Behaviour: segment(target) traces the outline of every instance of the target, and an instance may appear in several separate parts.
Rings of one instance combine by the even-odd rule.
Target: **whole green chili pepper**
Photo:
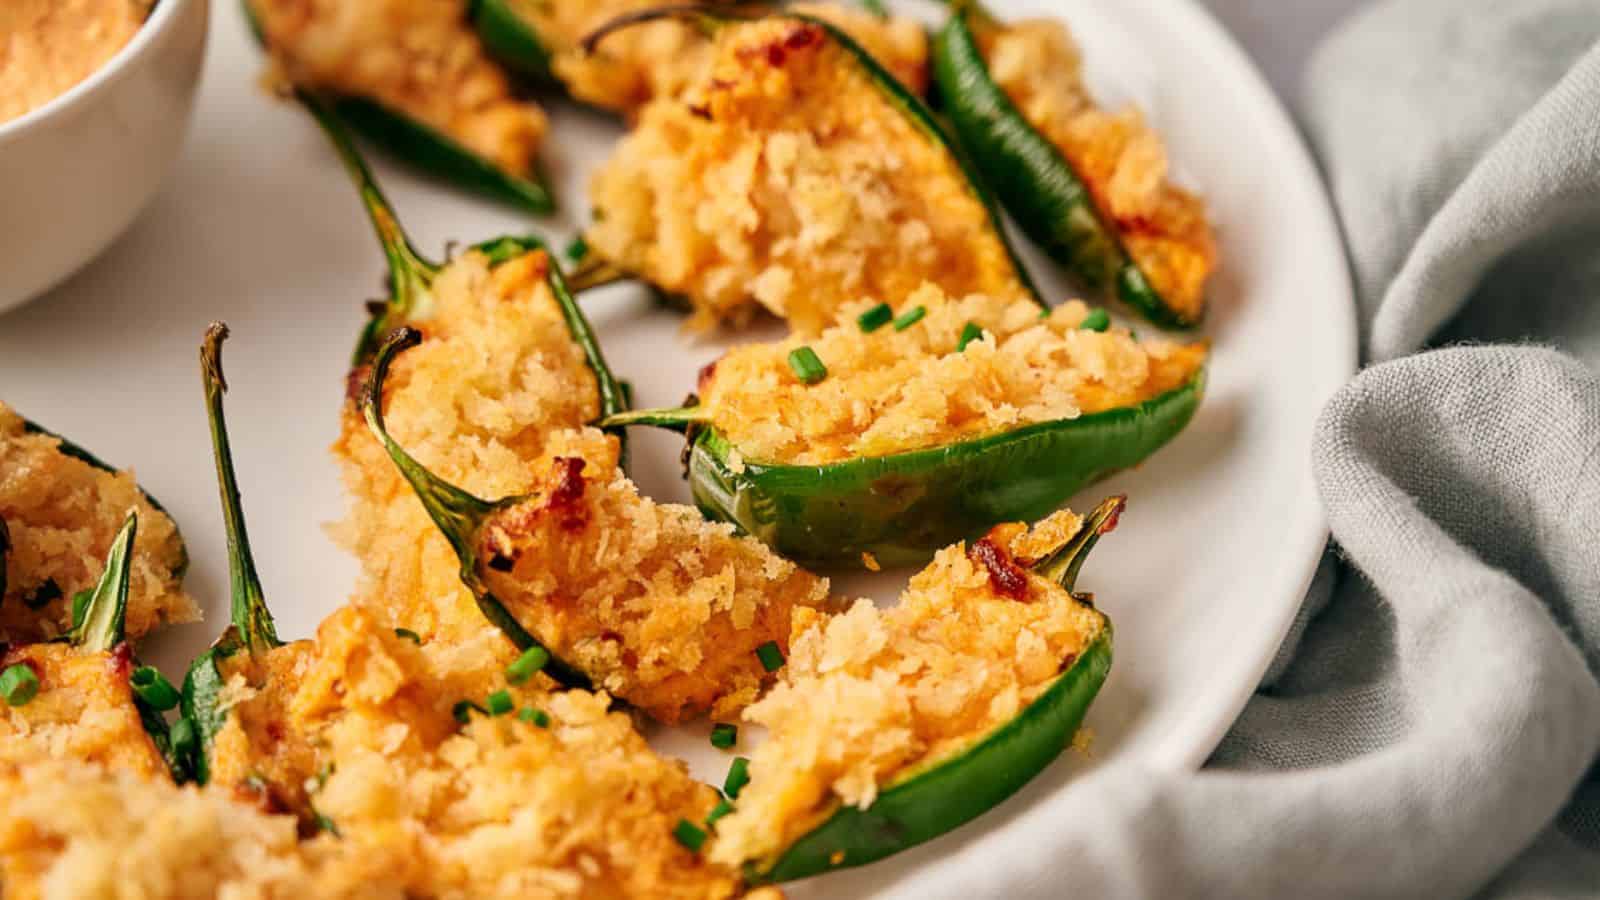
[[[698,406],[634,411],[607,417],[601,426],[651,425],[685,433],[687,441],[685,474],[696,504],[706,516],[731,523],[801,564],[861,568],[865,554],[886,565],[920,564],[945,545],[980,534],[997,522],[1037,520],[1092,482],[1139,463],[1177,435],[1192,418],[1204,394],[1205,372],[1202,368],[1185,384],[1138,404],[1062,420],[1049,421],[946,445],[819,465],[798,465],[760,461],[740,453]]]
[[[1108,618],[1097,612],[1102,627],[1086,646],[1038,697],[1010,720],[965,749],[930,766],[922,766],[880,787],[870,807],[838,806],[816,826],[769,858],[746,862],[743,875],[751,885],[796,880],[836,869],[869,863],[942,835],[996,806],[1041,772],[1069,745],[1109,671],[1112,658],[1112,627]],[[1064,546],[1034,563],[1031,570],[1072,592],[1079,569],[1101,534],[1112,526],[1126,503],[1120,495],[1102,502]],[[1073,593],[1074,599],[1092,609],[1091,597]]]
[[[928,106],[907,88],[870,53],[842,29],[822,18],[783,8],[772,15],[803,22],[820,29],[831,40],[843,48],[872,84],[919,132],[950,156],[971,193],[985,210],[993,232],[1003,247],[1018,281],[1029,298],[1043,307],[1047,305],[1006,231],[998,204],[979,171],[943,129]],[[671,18],[688,20],[711,34],[728,25],[754,21],[763,16],[728,7],[689,4],[661,6],[620,15],[592,32],[581,41],[583,51],[591,54],[605,37],[619,30],[643,23]]]
[[[227,713],[220,700],[226,681],[219,664],[240,652],[259,656],[281,645],[254,563],[229,446],[223,403],[226,384],[221,365],[221,346],[228,333],[226,326],[215,322],[207,329],[200,353],[202,378],[227,540],[230,581],[230,624],[216,642],[190,664],[181,692],[181,715],[189,722],[196,741],[189,767],[195,781],[203,785],[210,779],[209,757],[213,741],[226,724]]]
[[[486,158],[435,128],[371,98],[327,93],[327,99],[335,115],[399,159],[420,170],[539,215],[555,212],[556,202],[537,169],[531,178],[507,172]],[[265,34],[248,0],[241,0],[246,20],[252,34],[260,44],[267,45]]]
[[[592,686],[589,676],[559,658],[521,624],[489,589],[479,565],[491,564],[480,555],[482,531],[497,513],[523,503],[528,497],[513,496],[490,502],[476,497],[440,479],[413,458],[391,438],[384,424],[382,410],[382,390],[389,366],[398,353],[421,342],[421,333],[405,326],[390,333],[377,353],[361,400],[362,412],[368,425],[459,558],[461,582],[472,592],[481,612],[521,650],[540,647],[550,656],[541,670],[564,686],[587,689]]]
[[[997,27],[993,19],[971,0],[957,0],[952,17],[935,36],[932,48],[933,79],[938,88],[944,110],[961,142],[1023,231],[1052,258],[1092,288],[1119,298],[1162,328],[1187,328],[1198,324],[1200,316],[1182,313],[1161,296],[1127,252],[1113,226],[1104,219],[1086,185],[1060,151],[1026,119],[991,77],[974,33],[978,29]]]

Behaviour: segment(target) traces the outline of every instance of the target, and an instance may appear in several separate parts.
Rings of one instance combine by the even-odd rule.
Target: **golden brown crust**
[[[402,858],[386,858],[382,848],[353,848],[327,836],[299,843],[293,818],[265,815],[215,789],[179,788],[169,781],[145,778],[121,769],[54,761],[24,767],[0,765],[0,886],[8,900],[210,900],[217,897],[287,900],[315,897],[336,900],[398,900],[405,895],[393,874]]]
[[[457,0],[367,0],[357,3],[334,0],[248,0],[274,58],[290,81],[302,85],[372,99],[443,132],[511,174],[531,178],[547,126],[545,115],[535,104],[515,98],[507,75],[489,58],[466,17],[465,4]]]
[[[511,0],[513,7],[534,24],[553,52],[553,71],[574,96],[590,104],[630,114],[652,99],[679,97],[699,76],[712,59],[712,43],[696,25],[673,20],[662,20],[633,26],[608,36],[592,54],[582,53],[576,45],[585,35],[619,15],[660,6],[653,0],[604,0],[596,4],[564,4],[525,0]],[[845,30],[916,94],[924,93],[927,83],[927,38],[922,28],[909,18],[881,18],[866,11],[835,3],[798,4],[793,8],[825,19]]]
[[[1216,265],[1216,244],[1201,198],[1169,181],[1167,156],[1159,136],[1146,125],[1140,112],[1131,106],[1116,113],[1101,109],[1094,101],[1083,82],[1080,52],[1066,28],[1059,20],[1028,20],[993,31],[980,29],[979,38],[994,79],[1030,123],[1056,145],[1084,181],[1102,215],[1110,221],[1153,288],[1178,312],[1197,320],[1205,307],[1204,284]]]
[[[4,597],[0,599],[0,642],[19,643],[50,639],[66,632],[70,626],[72,594],[94,587],[104,567],[104,560],[130,509],[138,512],[139,526],[133,553],[126,630],[135,639],[163,625],[198,620],[200,612],[180,584],[186,554],[175,524],[140,492],[131,472],[106,472],[61,451],[58,438],[27,431],[22,417],[0,402],[0,514],[9,530],[12,547],[7,559]]]
[[[403,862],[394,869],[410,897],[603,896],[726,897],[735,889],[731,873],[709,866],[673,841],[670,831],[679,818],[702,820],[716,801],[714,792],[690,778],[681,764],[654,755],[624,714],[609,711],[608,696],[577,691],[552,693],[542,676],[518,687],[505,681],[506,641],[487,632],[472,647],[403,638],[356,606],[346,606],[323,622],[314,641],[277,648],[258,662],[229,666],[232,717],[215,744],[212,784],[269,810],[294,813],[305,830],[334,827],[346,842]],[[489,694],[505,690],[515,711],[495,716],[473,711],[463,726],[454,709],[463,699],[487,708]],[[525,708],[548,715],[546,728],[516,714]]]
[[[141,723],[128,679],[133,669],[131,652],[126,644],[111,653],[87,652],[60,642],[15,647],[0,654],[0,671],[17,664],[29,667],[39,681],[38,694],[20,707],[0,704],[0,764],[21,764],[54,759],[93,763],[148,778],[167,777],[167,765]]]
[[[954,300],[928,284],[895,304],[896,314],[923,307],[927,315],[903,332],[887,325],[867,334],[855,323],[855,315],[873,305],[869,300],[845,305],[841,323],[810,339],[796,337],[770,344],[746,344],[727,353],[700,384],[702,405],[712,422],[748,461],[817,465],[933,447],[1042,422],[1068,419],[1143,402],[1188,382],[1204,363],[1208,352],[1203,344],[1180,345],[1160,340],[1137,342],[1125,328],[1096,332],[1079,328],[1089,309],[1077,300],[1057,306],[1045,320],[1033,302],[972,296]],[[802,345],[813,349],[828,372],[818,384],[804,384],[789,367],[788,355]],[[968,322],[982,329],[984,336],[957,350]]]
[[[657,100],[642,109],[638,124],[591,182],[597,220],[587,233],[588,244],[602,256],[691,301],[701,322],[747,317],[759,304],[804,332],[814,332],[832,322],[842,305],[865,296],[904,297],[927,280],[956,296],[978,293],[1011,299],[1025,294],[1010,258],[952,156],[928,138],[817,25],[781,18],[728,26],[719,33],[713,63],[680,100]]]

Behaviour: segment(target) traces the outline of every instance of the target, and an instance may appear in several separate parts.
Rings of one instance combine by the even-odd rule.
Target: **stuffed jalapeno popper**
[[[587,43],[598,50],[646,21],[686,19],[714,31],[716,41],[709,65],[680,97],[651,102],[591,183],[594,222],[584,234],[593,259],[631,274],[689,302],[699,323],[742,318],[760,307],[788,320],[801,333],[817,332],[835,321],[842,305],[863,297],[904,297],[927,281],[956,297],[972,293],[1007,299],[1038,297],[1008,241],[987,189],[950,144],[927,108],[851,37],[824,19],[788,9],[752,20],[720,8],[674,7],[626,16],[597,31]]]
[[[1042,317],[1033,303],[972,296],[951,299],[930,284],[896,305],[859,302],[845,306],[847,320],[815,337],[737,347],[702,371],[694,406],[627,412],[606,418],[604,425],[649,424],[686,433],[686,474],[698,506],[713,518],[732,522],[796,561],[840,567],[922,563],[942,546],[979,535],[996,523],[1046,516],[1089,483],[1139,463],[1183,430],[1202,400],[1207,352],[1205,345],[1137,340],[1125,329],[1111,327],[1106,312],[1072,300]]]
[[[4,404],[0,404],[0,517],[10,538],[4,571],[0,576],[0,642],[21,643],[48,640],[67,633],[72,627],[72,597],[95,585],[106,557],[130,510],[138,512],[140,524],[129,562],[131,583],[125,628],[135,640],[162,625],[195,621],[200,613],[181,585],[188,558],[176,525],[154,500],[142,492],[130,472],[119,472],[76,445],[29,422]]]
[[[1168,179],[1168,157],[1160,139],[1134,107],[1111,113],[1097,105],[1085,87],[1080,51],[1063,23],[1052,18],[1003,24],[971,0],[955,0],[952,15],[934,41],[934,71],[947,114],[961,142],[1024,231],[1057,262],[1089,286],[1123,301],[1160,327],[1190,327],[1201,321],[1205,307],[1205,283],[1216,265],[1216,243],[1201,199]]]

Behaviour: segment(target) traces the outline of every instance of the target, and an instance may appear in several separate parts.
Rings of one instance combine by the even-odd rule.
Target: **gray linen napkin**
[[[1600,362],[1600,3],[1595,0],[1393,0],[1370,6],[1339,29],[1312,60],[1302,114],[1333,188],[1357,274],[1367,368],[1329,402],[1310,453],[1335,543],[1267,680],[1199,775],[1163,775],[1130,763],[1109,764],[897,887],[896,897],[1600,897]]]

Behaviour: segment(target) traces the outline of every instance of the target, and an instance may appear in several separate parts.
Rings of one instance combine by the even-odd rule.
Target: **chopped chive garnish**
[[[1107,330],[1110,324],[1110,316],[1104,308],[1094,308],[1079,325],[1079,329],[1099,332],[1103,332]]]
[[[710,736],[710,744],[720,749],[728,749],[734,746],[737,741],[738,730],[736,725],[725,723],[718,723],[713,726]]]
[[[13,707],[17,707],[27,704],[36,696],[39,689],[39,682],[37,676],[28,664],[19,663],[6,668],[0,675],[0,697],[4,697],[7,704]]]
[[[550,653],[542,646],[533,646],[528,649],[516,660],[508,666],[505,672],[507,681],[514,685],[520,685],[528,681],[535,674],[544,668],[550,660]]]
[[[487,710],[489,715],[494,716],[504,715],[512,711],[514,703],[508,691],[502,690],[490,694],[487,698]]]
[[[164,712],[177,706],[180,700],[179,693],[167,678],[158,670],[149,666],[142,666],[134,671],[130,677],[130,687],[146,705],[157,711]]]
[[[452,706],[452,715],[460,724],[467,724],[470,720],[471,713],[475,711],[481,714],[487,714],[487,710],[471,700],[461,700]]]
[[[784,665],[784,656],[775,641],[769,641],[756,648],[755,652],[766,672],[775,672]]]
[[[959,336],[957,347],[957,352],[963,352],[971,342],[980,338],[983,333],[983,329],[975,323],[969,321],[965,325]]]
[[[686,819],[680,819],[673,829],[674,838],[689,851],[698,853],[703,845],[707,837],[707,833]]]
[[[422,642],[420,635],[415,631],[405,628],[395,628],[394,632],[396,636],[410,641],[420,646]]]
[[[788,359],[789,366],[798,379],[806,384],[811,385],[817,384],[827,376],[827,369],[812,349],[806,346],[802,346],[790,352]]]
[[[181,716],[172,723],[169,733],[169,739],[175,756],[181,759],[188,759],[196,748],[197,738],[193,722],[190,718]]]
[[[23,597],[23,602],[29,609],[38,610],[64,595],[59,585],[52,578],[48,578],[34,590]]]
[[[733,760],[725,780],[724,792],[729,799],[736,799],[743,787],[749,783],[750,779],[748,772],[749,759],[745,757],[737,757]]]
[[[531,708],[523,708],[518,714],[518,718],[522,721],[531,723],[541,728],[546,728],[549,724],[549,715],[542,710]]]
[[[565,250],[565,254],[568,259],[573,262],[578,262],[584,259],[588,255],[589,247],[584,237],[580,234],[569,243]]]
[[[713,827],[718,820],[730,813],[734,810],[734,806],[728,800],[724,799],[719,802],[708,815],[705,821],[707,827]]]
[[[892,321],[896,331],[903,331],[920,321],[924,318],[927,312],[926,307],[920,305],[901,314]]]
[[[1052,309],[1049,307],[1044,307],[1040,309],[1038,318],[1041,320],[1049,318],[1052,313]]]
[[[893,319],[893,313],[891,307],[886,303],[881,302],[860,314],[857,319],[860,330],[865,333],[870,333],[887,324]]]

